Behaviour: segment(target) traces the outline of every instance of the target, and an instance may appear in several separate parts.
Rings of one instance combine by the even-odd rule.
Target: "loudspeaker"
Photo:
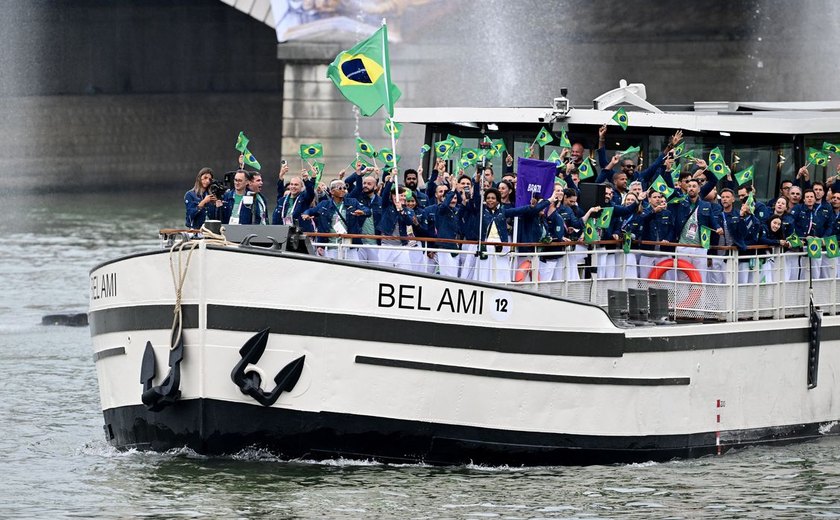
[[[580,183],[579,186],[580,190],[580,194],[578,198],[578,205],[585,211],[594,206],[603,206],[605,201],[606,191],[606,184],[586,183]]]

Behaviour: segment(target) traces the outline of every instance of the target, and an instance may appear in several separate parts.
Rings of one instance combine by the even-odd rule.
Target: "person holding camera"
[[[184,198],[186,209],[185,226],[190,229],[200,229],[206,220],[221,220],[222,210],[222,197],[225,191],[225,187],[223,183],[214,180],[214,174],[211,168],[205,167],[198,172],[193,189],[186,192]]]

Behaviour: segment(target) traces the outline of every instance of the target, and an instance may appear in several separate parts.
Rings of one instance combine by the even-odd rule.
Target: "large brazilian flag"
[[[388,48],[387,26],[383,25],[372,35],[347,51],[341,52],[329,66],[327,70],[327,77],[332,80],[344,97],[359,108],[363,116],[372,116],[384,105],[389,116],[393,116],[395,103],[402,93],[391,81]]]

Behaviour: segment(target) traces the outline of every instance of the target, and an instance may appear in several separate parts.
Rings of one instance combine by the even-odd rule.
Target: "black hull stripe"
[[[141,405],[104,410],[104,417],[111,444],[121,449],[164,450],[186,446],[200,453],[210,455],[232,454],[245,449],[265,449],[287,458],[327,458],[344,457],[385,461],[456,465],[470,462],[495,465],[579,465],[660,461],[709,455],[717,452],[714,432],[675,435],[625,436],[576,435],[504,430],[325,412],[317,413],[206,399],[181,401],[157,413],[149,412]],[[721,432],[721,451],[747,445],[788,443],[823,437],[821,422]],[[840,429],[836,425],[828,434],[837,434]]]
[[[670,336],[624,338],[623,333],[594,333],[571,331],[518,330],[395,319],[314,312],[213,305],[208,305],[208,328],[254,333],[268,327],[275,333],[302,336],[347,339],[522,354],[565,356],[619,357],[626,353],[669,352],[790,344],[807,344],[807,328],[738,332],[734,331],[684,336],[677,335],[680,325],[671,326],[675,334]],[[107,333],[140,330],[170,329],[172,323],[172,305],[148,305],[99,310],[89,313],[91,336]],[[183,305],[184,328],[198,328],[198,305]],[[822,327],[822,341],[840,340],[840,326]]]
[[[125,347],[121,346],[121,347],[110,348],[95,352],[93,357],[95,362],[105,358],[125,354]]]
[[[690,385],[690,378],[686,377],[662,378],[627,378],[563,375],[517,372],[420,362],[363,356],[356,356],[355,363],[386,367],[399,368],[497,378],[543,382],[604,385],[635,386],[669,386]]]

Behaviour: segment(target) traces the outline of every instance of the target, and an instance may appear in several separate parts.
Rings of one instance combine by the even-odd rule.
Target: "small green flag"
[[[672,163],[671,168],[672,173],[674,173],[677,177],[678,180],[678,176],[681,171],[681,164],[679,160],[675,159]]]
[[[461,148],[461,159],[469,162],[469,164],[475,164],[479,158],[477,150],[469,148]]]
[[[821,258],[822,240],[818,237],[806,237],[807,247],[807,253],[810,258],[816,259]]]
[[[609,228],[612,218],[614,207],[605,207],[601,209],[601,213],[598,219],[598,223],[597,224],[599,228],[604,229]]]
[[[632,233],[625,231],[623,234],[623,240],[622,249],[625,254],[629,254],[631,250],[632,242]]]
[[[535,142],[541,147],[543,147],[547,144],[551,143],[553,141],[553,137],[548,131],[545,127],[542,127],[539,133],[536,138]]]
[[[244,163],[256,169],[256,170],[260,170],[261,166],[260,164],[249,150],[245,149],[242,153]]]
[[[397,139],[400,137],[401,132],[403,128],[402,124],[395,122],[390,118],[386,118],[384,128],[384,132],[387,137],[391,137],[393,130],[394,138]]]
[[[384,106],[387,115],[393,115],[395,102],[399,99],[401,92],[391,81],[387,26],[383,24],[376,32],[350,49],[340,53],[328,67],[326,76],[335,84],[341,94],[349,101],[359,107],[362,115],[366,117],[371,116]]]
[[[680,157],[685,159],[689,161],[693,161],[695,158],[695,150],[691,149],[683,153]]]
[[[311,144],[304,144],[300,145],[300,149],[299,154],[302,159],[319,158],[323,156],[323,147],[321,143],[315,143]]]
[[[754,213],[755,209],[755,201],[753,192],[750,192],[747,198],[746,203],[748,209],[751,214]]]
[[[674,197],[667,202],[670,204],[678,203],[689,200],[687,194],[683,193]]]
[[[578,167],[579,179],[582,180],[587,179],[595,175],[589,158],[587,156],[581,163]]]
[[[721,151],[719,147],[716,147],[710,151],[708,161],[710,164],[718,161],[723,162],[723,156]]]
[[[713,231],[711,228],[705,226],[701,226],[700,235],[700,246],[708,250],[711,246],[711,238]]]
[[[413,199],[413,194],[411,189],[406,189],[405,192],[404,191],[406,201],[409,201]]]
[[[420,149],[420,157],[422,158],[425,154],[431,150],[431,147],[427,144],[423,144]]]
[[[468,160],[462,156],[459,161],[460,168],[465,170],[475,163],[472,163]]]
[[[636,153],[640,153],[640,149],[641,150],[639,146],[631,146],[621,153],[622,156],[625,156],[630,155]]]
[[[800,238],[795,231],[791,235],[786,238],[786,241],[789,242],[791,248],[795,248],[802,247],[802,242]]]
[[[526,158],[530,158],[532,154],[532,151],[530,146],[526,146],[524,149],[523,153],[523,157]]]
[[[708,168],[715,176],[719,180],[725,177],[727,173],[728,168],[722,160],[718,160],[713,162],[710,162]]]
[[[829,258],[835,258],[840,256],[840,244],[838,244],[838,240],[837,236],[833,235],[832,236],[824,237],[823,241],[826,252],[826,256]]]
[[[739,186],[749,183],[753,180],[754,174],[754,166],[751,165],[744,170],[735,173],[735,179],[738,183]]]
[[[453,148],[456,149],[460,149],[463,144],[463,139],[461,139],[461,138],[448,133],[447,137],[447,141],[448,139],[452,144],[453,142]]]
[[[492,147],[496,152],[500,154],[506,151],[506,146],[504,140],[504,139],[499,138],[501,139],[496,139],[492,140]]]
[[[684,154],[685,148],[685,142],[683,139],[680,143],[675,146],[673,150],[676,157],[680,157]]]
[[[373,165],[368,162],[364,157],[359,156],[358,158],[352,160],[350,164],[350,169],[354,171],[355,171],[356,167],[356,163],[359,162],[361,163],[363,167],[372,167]]]
[[[658,176],[651,185],[652,189],[660,193],[667,199],[674,193],[674,189],[667,185],[664,181],[661,176]]]
[[[567,132],[566,131],[562,131],[559,146],[562,148],[571,148],[571,144],[568,138]]]
[[[809,147],[807,153],[808,161],[819,166],[823,166],[827,165],[830,159],[830,155],[826,153],[811,147]]]
[[[840,145],[834,144],[827,142],[823,142],[822,147],[822,151],[840,154]]]
[[[356,141],[356,152],[359,154],[364,155],[370,158],[373,158],[377,156],[375,149],[371,143],[357,136]]]
[[[594,217],[590,219],[586,220],[584,227],[584,243],[591,244],[599,239]]]
[[[453,143],[448,138],[446,140],[435,142],[435,147],[436,155],[444,160],[449,159],[451,154],[453,150]]]
[[[245,136],[244,132],[240,131],[239,135],[238,135],[235,147],[240,153],[244,153],[247,149],[247,146],[250,140]]]
[[[555,177],[555,185],[557,184],[561,185],[564,189],[567,187],[567,182],[562,178],[558,176],[559,177]]]
[[[613,114],[612,119],[620,125],[622,129],[626,131],[626,130],[629,125],[629,120],[628,115],[623,107],[621,107]]]
[[[397,155],[396,158],[394,154],[390,149],[384,148],[378,152],[378,156],[381,157],[386,164],[395,168],[397,163],[401,160],[401,156]]]
[[[562,164],[562,159],[560,158],[560,154],[555,149],[549,156],[546,160],[550,162],[554,162],[558,166]]]
[[[322,175],[324,171],[325,163],[321,162],[315,161],[312,165],[314,172],[315,170],[316,176],[315,181],[316,185],[320,183]]]

